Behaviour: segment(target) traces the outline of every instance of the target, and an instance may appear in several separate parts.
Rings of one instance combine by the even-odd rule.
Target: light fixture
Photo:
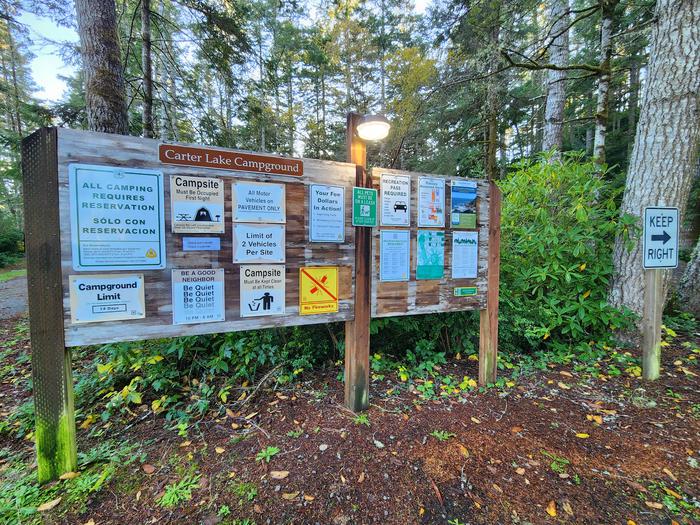
[[[391,126],[388,120],[385,116],[376,114],[362,116],[357,125],[357,134],[362,140],[369,141],[377,141],[386,138],[389,132]]]

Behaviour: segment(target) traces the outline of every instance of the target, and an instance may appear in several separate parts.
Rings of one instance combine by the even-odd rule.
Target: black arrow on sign
[[[663,241],[663,244],[666,244],[671,238],[671,236],[664,230],[662,234],[652,234],[651,239],[653,241]]]

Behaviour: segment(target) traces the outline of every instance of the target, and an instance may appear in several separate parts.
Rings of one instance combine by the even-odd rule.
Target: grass
[[[26,275],[26,269],[22,268],[23,269],[0,270],[0,282],[8,281],[16,278],[21,277]]]

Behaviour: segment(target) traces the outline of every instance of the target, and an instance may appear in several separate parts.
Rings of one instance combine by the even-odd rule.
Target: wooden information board
[[[489,247],[489,183],[485,181],[380,168],[373,168],[372,173],[373,186],[381,192],[382,175],[397,175],[410,179],[410,201],[406,203],[409,225],[381,225],[373,231],[371,306],[371,315],[375,318],[404,315],[435,313],[464,310],[480,310],[486,308],[488,285],[487,275]],[[410,272],[404,281],[383,281],[380,275],[381,232],[397,232],[408,231],[410,240],[409,255]],[[424,279],[418,278],[417,265],[418,231],[427,232],[439,232],[444,234],[444,265],[443,274],[440,278]],[[436,179],[444,181],[444,193],[443,226],[418,227],[418,221],[421,206],[418,199],[420,178],[427,179]],[[453,236],[463,232],[472,232],[478,235],[477,255],[478,259],[477,271],[474,278],[453,278],[452,256]],[[475,214],[475,227],[453,227],[451,218],[452,202],[451,186],[453,181],[460,183],[468,181],[476,185]],[[399,200],[397,205],[401,207],[405,201]],[[465,289],[467,294],[459,295]]]
[[[52,176],[57,178],[65,346],[70,346],[233,331],[349,320],[354,317],[353,298],[355,253],[354,230],[351,224],[352,191],[355,181],[355,165],[309,159],[289,159],[201,146],[163,144],[157,140],[55,128],[57,154]],[[118,270],[105,270],[101,267],[92,273],[88,265],[77,272],[71,222],[83,207],[96,205],[84,200],[95,194],[97,204],[108,189],[100,184],[101,172],[79,180],[88,196],[74,198],[69,190],[69,172],[84,167],[119,168],[126,185],[142,179],[131,178],[130,172],[152,174],[154,191],[144,191],[148,199],[136,203],[159,201],[155,191],[162,191],[162,210],[153,207],[164,219],[163,235],[165,258],[151,270],[140,261],[127,261],[135,264],[133,273],[127,265]],[[281,267],[284,271],[284,314],[241,316],[241,267],[248,267],[247,261],[233,262],[233,229],[242,235],[267,229],[284,234],[280,252],[285,261],[252,259],[249,267]],[[143,315],[121,320],[85,323],[77,322],[71,308],[70,277],[87,278],[93,273],[103,276],[142,276],[145,307]],[[218,217],[224,232],[173,233],[171,195],[174,176],[188,177],[187,181],[215,179],[223,183],[223,217]],[[196,270],[223,270],[223,286],[225,302],[224,321],[173,324],[173,270]],[[316,184],[344,188],[344,242],[309,242],[309,187]],[[236,223],[232,217],[232,187],[234,183],[271,183],[277,192],[284,185],[284,206],[279,218],[250,222],[249,216]],[[337,267],[338,279],[337,311],[327,309],[316,315],[299,315],[299,285],[301,267]],[[117,212],[135,223],[138,217],[146,217],[141,226],[150,232],[157,230],[145,211]],[[27,223],[42,223],[44,210],[27,209]],[[154,241],[152,253],[160,257],[158,243]],[[94,245],[79,253],[98,253]],[[264,187],[247,184],[251,192]],[[133,191],[134,199],[142,197]],[[143,254],[149,245],[143,244]]]

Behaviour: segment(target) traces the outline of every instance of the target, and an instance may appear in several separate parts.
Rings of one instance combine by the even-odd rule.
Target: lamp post
[[[368,409],[369,403],[369,345],[371,262],[371,227],[355,227],[355,275],[354,320],[345,322],[345,381],[344,390],[345,404],[350,410],[357,412]],[[352,112],[347,114],[346,136],[347,162],[356,164],[356,186],[372,188],[372,180],[366,169],[366,141],[375,141],[383,139],[388,135],[390,125],[386,117],[379,115],[362,115]]]

